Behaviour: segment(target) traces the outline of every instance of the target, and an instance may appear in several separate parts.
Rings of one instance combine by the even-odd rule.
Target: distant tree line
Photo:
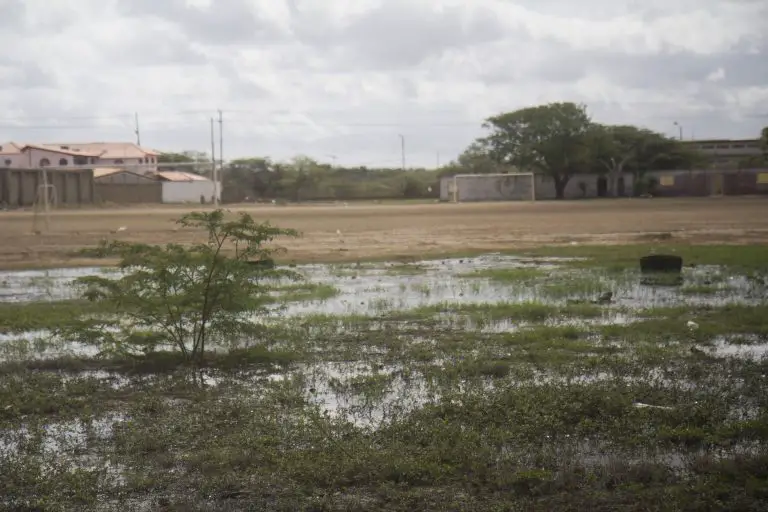
[[[558,199],[562,198],[567,184],[573,176],[584,173],[597,173],[607,176],[609,196],[617,193],[617,178],[624,172],[633,172],[642,187],[644,172],[654,170],[705,168],[709,165],[708,158],[679,140],[648,129],[630,125],[608,125],[594,122],[588,114],[586,106],[569,102],[558,102],[520,109],[490,117],[482,124],[488,134],[476,140],[454,161],[438,169],[402,169],[355,167],[338,167],[318,162],[306,156],[296,157],[287,162],[277,162],[265,157],[242,158],[228,162],[221,174],[223,181],[223,200],[232,202],[268,200],[304,201],[403,198],[434,198],[439,196],[439,181],[441,177],[461,173],[473,174],[511,172],[515,170],[545,174],[552,177]],[[186,152],[181,154],[165,154],[158,160],[162,162],[204,162],[209,166],[191,169],[202,173],[209,172],[210,157],[203,153]],[[768,166],[768,126],[762,130],[763,156],[746,158],[739,166]]]

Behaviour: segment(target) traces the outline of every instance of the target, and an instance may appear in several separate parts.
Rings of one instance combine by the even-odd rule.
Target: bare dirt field
[[[409,258],[455,253],[573,243],[636,243],[653,239],[648,233],[672,233],[674,241],[685,243],[768,243],[768,198],[755,197],[652,199],[631,199],[521,203],[415,204],[350,204],[277,206],[269,205],[230,205],[231,211],[246,211],[259,220],[269,220],[273,225],[301,230],[303,237],[295,240],[286,239],[281,244],[289,250],[285,259],[295,261],[346,261],[362,259]],[[79,249],[94,245],[104,239],[118,239],[151,243],[190,242],[201,238],[199,233],[179,229],[173,221],[191,208],[187,207],[138,207],[129,209],[91,209],[55,211],[51,213],[49,231],[39,217],[36,231],[33,212],[0,212],[0,268],[23,268],[88,264],[72,255]]]

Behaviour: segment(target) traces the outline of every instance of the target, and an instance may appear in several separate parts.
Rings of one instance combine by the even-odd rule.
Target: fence
[[[649,184],[649,192],[656,196],[699,196],[722,195],[747,195],[768,194],[768,169],[745,169],[724,171],[716,170],[689,170],[659,171],[647,172],[645,178]]]
[[[0,169],[0,202],[10,208],[33,206],[44,183],[42,169]],[[71,205],[92,204],[94,200],[94,191],[93,172],[89,169],[79,169],[75,170],[50,170],[46,172],[48,184],[53,186],[56,192],[55,199],[59,205]]]

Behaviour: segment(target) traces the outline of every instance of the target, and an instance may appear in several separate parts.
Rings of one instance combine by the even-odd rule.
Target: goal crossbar
[[[514,173],[499,173],[477,174],[457,174],[452,177],[451,184],[451,202],[458,203],[458,185],[457,178],[465,178],[478,179],[492,177],[511,177],[526,176],[531,178],[531,195],[530,200],[535,201],[536,194],[535,187],[535,173],[531,172],[516,172]]]

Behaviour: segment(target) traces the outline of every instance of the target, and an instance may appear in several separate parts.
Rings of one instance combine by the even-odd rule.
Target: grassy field
[[[74,318],[104,314],[105,303],[81,301],[69,283],[76,277],[113,269],[78,268],[0,272],[0,509],[84,511],[374,511],[452,510],[631,511],[763,510],[768,498],[768,251],[762,201],[726,199],[721,202],[640,200],[518,205],[419,205],[258,208],[277,225],[302,229],[306,238],[290,244],[287,259],[331,261],[293,267],[306,278],[301,282],[273,284],[273,313],[256,319],[265,329],[257,338],[219,340],[207,354],[201,371],[185,366],[178,351],[160,351],[138,356],[99,355],[99,346],[55,335]],[[56,247],[57,232],[39,236],[49,247],[38,260],[54,264],[69,251],[98,241],[100,228],[129,227],[116,235],[147,241],[190,240],[197,234],[174,231],[166,225],[180,209],[62,213],[54,220],[59,231],[69,218],[80,227],[63,249]],[[636,258],[651,252],[678,253],[685,261],[682,286],[661,286],[642,282]],[[29,217],[15,212],[2,219],[4,241],[23,246],[5,227],[22,236]],[[498,249],[493,255],[456,255]],[[455,254],[429,260],[418,254]],[[8,264],[13,251],[0,244]],[[610,291],[611,301],[595,300]]]
[[[288,259],[300,262],[314,261],[323,262],[402,258],[419,258],[438,255],[492,251],[554,244],[587,243],[625,244],[652,240],[656,233],[668,233],[681,243],[731,242],[735,243],[768,241],[768,200],[764,198],[729,198],[659,199],[637,199],[520,203],[432,204],[406,203],[377,204],[367,203],[285,206],[230,206],[232,210],[247,211],[260,219],[266,219],[279,226],[301,230],[304,236],[285,244],[289,251]],[[101,239],[117,239],[155,243],[190,242],[201,234],[179,229],[172,221],[187,210],[177,207],[128,209],[65,210],[52,213],[50,231],[45,231],[42,220],[38,219],[38,233],[34,232],[34,215],[30,212],[0,212],[0,268],[26,268],[88,264],[72,255],[81,248],[96,245]]]

